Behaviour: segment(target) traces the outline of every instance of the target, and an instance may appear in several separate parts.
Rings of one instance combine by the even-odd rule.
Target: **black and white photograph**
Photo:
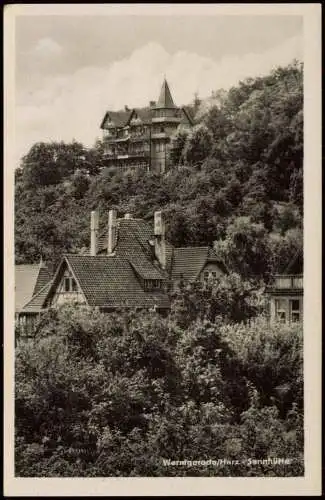
[[[305,38],[313,34],[307,18],[320,23],[318,4],[272,6],[229,5],[229,14],[226,7],[201,4],[191,15],[191,5],[117,5],[38,6],[20,4],[7,11],[8,46],[14,45],[4,64],[7,75],[5,125],[5,177],[8,170],[7,206],[4,210],[8,254],[6,299],[12,314],[5,328],[12,392],[8,411],[13,419],[10,429],[12,481],[23,479],[88,479],[80,494],[92,495],[91,481],[101,478],[123,480],[165,478],[167,486],[156,494],[180,494],[172,485],[175,478],[215,478],[213,493],[218,494],[218,480],[308,480],[308,488],[297,484],[295,493],[318,491],[319,451],[315,438],[320,416],[317,404],[320,371],[311,382],[310,361],[316,371],[320,352],[319,295],[320,262],[318,208],[320,177],[318,116],[314,115],[315,135],[305,132],[313,120],[306,106],[317,109],[320,73],[306,83],[311,64]],[[306,438],[311,426],[311,396],[316,406],[311,438]],[[316,30],[309,49],[321,42]],[[307,259],[306,248],[314,244],[315,250]],[[315,155],[307,162],[309,148]]]

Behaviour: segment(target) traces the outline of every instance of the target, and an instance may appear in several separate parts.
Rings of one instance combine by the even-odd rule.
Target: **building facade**
[[[299,251],[295,256],[291,263],[287,267],[283,273],[275,275],[272,284],[267,289],[267,293],[269,297],[269,314],[271,323],[278,322],[288,324],[290,324],[303,321],[303,296],[304,292],[303,281],[303,254]]]
[[[170,167],[169,153],[171,137],[179,127],[191,128],[194,122],[189,109],[185,107],[177,107],[174,103],[168,84],[165,78],[157,102],[151,102],[147,108],[137,108],[129,109],[126,105],[124,110],[118,111],[107,111],[102,121],[101,126],[103,133],[104,152],[106,165],[125,169],[134,168],[163,173]]]

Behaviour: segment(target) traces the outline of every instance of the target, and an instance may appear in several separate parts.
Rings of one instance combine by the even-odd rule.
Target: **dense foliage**
[[[153,312],[144,314],[120,312],[106,316],[94,310],[66,306],[60,310],[50,311],[41,324],[35,340],[18,346],[16,356],[16,475],[21,476],[200,476],[303,476],[302,361],[302,334],[300,326],[268,326],[261,315],[245,323],[234,323],[218,317],[212,322],[205,316],[192,318],[187,327],[181,327],[183,319],[182,311],[176,306],[171,316],[163,318]],[[165,466],[163,460],[215,460],[223,458],[240,461],[233,464],[178,466]],[[291,459],[291,464],[250,464],[249,459],[263,460],[271,457]]]
[[[155,209],[164,209],[166,213],[168,236],[175,245],[182,246],[192,244],[216,244],[232,270],[244,276],[267,279],[270,273],[284,265],[283,255],[288,262],[302,244],[303,170],[303,67],[296,63],[284,68],[279,68],[267,76],[244,81],[227,92],[218,93],[222,96],[213,107],[196,106],[197,123],[191,132],[180,129],[173,139],[170,157],[172,168],[166,175],[104,168],[103,145],[100,141],[88,150],[78,143],[36,143],[23,159],[20,167],[16,172],[16,222],[15,246],[17,263],[36,262],[41,254],[45,260],[56,263],[62,253],[79,251],[89,244],[89,219],[91,209],[98,208],[101,212],[101,224],[106,224],[107,209],[116,207],[120,213],[130,212],[138,217],[151,218]]]

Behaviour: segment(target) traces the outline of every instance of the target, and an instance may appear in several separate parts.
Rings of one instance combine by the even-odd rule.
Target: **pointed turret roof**
[[[176,108],[175,104],[174,104],[168,84],[166,78],[165,78],[163,82],[160,94],[158,101],[156,105],[157,108]]]

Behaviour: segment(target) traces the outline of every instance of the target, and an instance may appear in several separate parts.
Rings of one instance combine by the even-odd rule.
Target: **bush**
[[[301,343],[294,329],[263,329],[263,318],[246,324],[226,322],[220,317],[213,321],[198,318],[187,327],[180,327],[172,316],[163,318],[153,313],[120,312],[108,315],[83,307],[66,306],[44,317],[34,342],[19,344],[16,351],[16,475],[28,477],[165,476],[196,476],[301,475],[303,471],[300,462],[287,467],[276,465],[250,467],[247,460],[252,457],[302,457],[303,431],[300,396],[302,392],[301,363]],[[205,466],[199,464],[188,467],[165,467],[162,460],[207,460],[222,457],[240,457],[242,463]],[[284,405],[287,411],[283,412],[283,400],[276,397],[278,388],[289,382]],[[274,378],[270,384],[264,378],[270,375]]]

